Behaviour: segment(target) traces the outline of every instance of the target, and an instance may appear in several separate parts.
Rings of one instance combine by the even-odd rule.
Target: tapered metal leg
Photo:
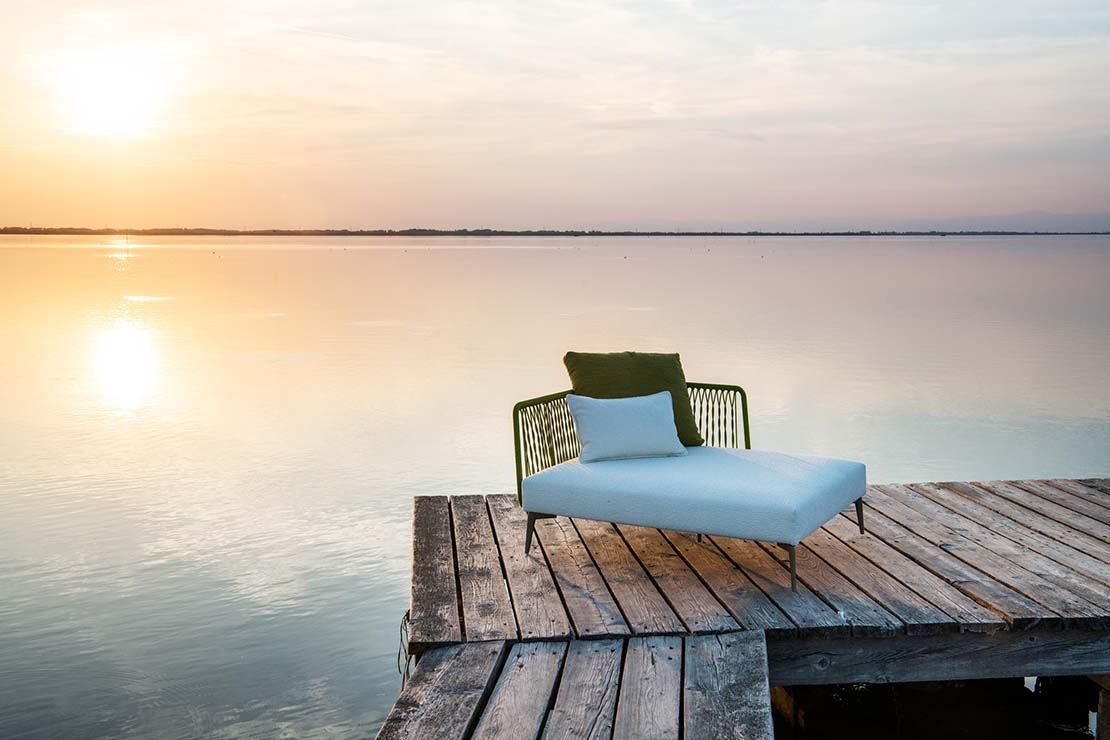
[[[797,589],[796,566],[796,546],[792,545],[788,545],[787,547],[789,554],[790,567],[791,585],[791,590],[796,593]]]
[[[855,505],[860,535],[865,533],[863,507],[863,502],[862,497],[855,501]]]
[[[536,519],[540,518],[536,514],[528,513],[527,517],[525,543],[525,551],[526,555],[529,553],[533,537]]]
[[[696,541],[699,543],[703,542],[702,541],[702,534],[698,533],[696,536]]]

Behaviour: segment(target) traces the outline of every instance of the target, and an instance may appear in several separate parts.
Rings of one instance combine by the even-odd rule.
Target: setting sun
[[[157,126],[166,91],[164,68],[158,55],[142,47],[119,47],[72,54],[58,61],[54,71],[54,82],[58,92],[60,107],[68,128],[77,133],[102,136],[132,136],[144,133]]]

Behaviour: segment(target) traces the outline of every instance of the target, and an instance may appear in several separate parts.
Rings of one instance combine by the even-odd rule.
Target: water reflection
[[[370,737],[396,695],[397,621],[407,605],[411,495],[511,491],[513,474],[508,410],[515,401],[565,387],[564,350],[679,350],[692,377],[745,384],[750,394],[754,445],[867,460],[872,481],[1104,475],[1110,467],[1110,290],[1110,239],[1103,237],[1014,239],[440,239],[430,240],[203,238],[104,243],[101,238],[0,239],[0,612],[0,738],[17,737]]]
[[[150,329],[135,319],[119,318],[106,328],[100,330],[96,338],[95,371],[104,401],[109,406],[123,410],[133,410],[147,402],[156,389],[158,377],[158,357]]]

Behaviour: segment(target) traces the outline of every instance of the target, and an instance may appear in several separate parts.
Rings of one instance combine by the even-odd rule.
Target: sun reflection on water
[[[117,409],[130,410],[142,406],[150,397],[156,389],[158,377],[158,357],[151,331],[140,322],[127,318],[120,318],[100,332],[96,339],[95,369],[105,403]]]

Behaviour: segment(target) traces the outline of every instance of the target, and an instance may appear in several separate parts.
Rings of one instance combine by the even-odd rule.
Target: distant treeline
[[[160,228],[138,229],[59,227],[10,227],[0,227],[0,234],[19,235],[92,235],[115,236],[323,236],[327,237],[362,236],[432,237],[441,236],[473,236],[482,237],[505,236],[607,237],[632,236],[690,236],[703,237],[736,236],[935,236],[1015,235],[1110,235],[1110,231],[1059,231],[949,230],[881,231],[865,230],[843,231],[687,231],[525,230],[477,229],[433,229],[421,228],[399,229],[266,229],[246,230],[203,228]]]

